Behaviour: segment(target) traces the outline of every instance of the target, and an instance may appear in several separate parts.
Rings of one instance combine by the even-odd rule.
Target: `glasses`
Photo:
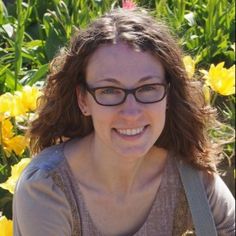
[[[159,102],[164,99],[167,93],[169,86],[169,84],[157,83],[154,83],[150,84],[146,84],[133,89],[125,89],[117,87],[112,86],[102,87],[91,88],[86,83],[86,88],[88,92],[92,95],[95,101],[99,104],[105,106],[115,106],[124,103],[128,95],[128,94],[132,94],[135,98],[136,101],[140,103],[147,104]]]

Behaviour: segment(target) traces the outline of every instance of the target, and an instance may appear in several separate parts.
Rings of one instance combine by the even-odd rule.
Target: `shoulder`
[[[45,149],[37,155],[32,158],[32,160],[26,169],[25,173],[26,172],[32,169],[36,169],[35,168],[47,171],[51,171],[52,170],[62,163],[64,159],[64,143],[61,143],[47,148]]]
[[[63,161],[64,160],[63,153],[63,144],[60,144],[47,148],[33,158],[29,165],[25,168],[20,177],[17,183],[15,191],[16,195],[22,189],[27,190],[24,188],[33,187],[34,185],[39,186],[40,184],[44,184],[48,183],[52,184],[51,182],[50,173],[56,169]]]
[[[20,177],[20,180],[33,179],[36,177],[33,173],[40,172],[46,174],[58,167],[63,161],[64,159],[63,148],[64,144],[59,144],[52,146],[45,149],[37,155],[33,157],[31,161],[27,167],[25,168]]]
[[[51,173],[57,170],[57,167],[63,162],[63,148],[61,144],[46,149],[36,156],[23,172],[18,181],[15,191],[13,201],[13,206],[14,230],[17,235],[42,235],[44,234],[34,234],[37,232],[44,232],[45,235],[70,235],[72,218],[70,210],[70,206],[64,193],[61,188],[57,185],[52,177]],[[64,225],[63,231],[58,232],[61,225]],[[48,224],[49,221],[53,224]],[[44,226],[43,229],[39,227]]]
[[[222,179],[218,174],[211,174],[201,171],[199,171],[200,177],[203,183],[206,193],[209,204],[214,218],[217,229],[218,234],[221,235],[234,235],[235,231],[235,200],[232,194]]]
[[[234,198],[232,194],[229,189],[225,183],[219,175],[220,174],[212,173],[208,173],[204,171],[199,171],[199,173],[200,177],[205,189],[207,196],[209,200],[212,200],[217,197],[218,198],[220,198],[223,202],[227,203],[231,203],[234,202]]]
[[[64,145],[60,144],[47,148],[33,158],[29,165],[25,168],[18,180],[16,186],[14,196],[15,201],[20,201],[25,198],[34,198],[38,193],[37,198],[42,196],[43,192],[47,192],[49,195],[49,192],[52,196],[55,191],[55,194],[58,190],[55,188],[53,180],[51,177],[51,173],[64,161],[63,154],[63,146]]]
[[[63,154],[63,144],[59,144],[54,146],[47,148],[33,158],[29,165],[25,168],[18,180],[15,190],[14,198],[17,198],[21,196],[23,197],[27,195],[40,190],[49,192],[49,189],[55,189],[53,181],[50,174],[52,172],[62,163],[64,159]]]
[[[195,178],[199,176],[201,185],[202,185],[211,211],[216,226],[217,232],[219,236],[228,235],[235,235],[235,200],[232,194],[224,182],[218,174],[213,173],[209,173],[205,171],[201,171],[188,164],[183,165],[183,162],[178,162],[178,166],[181,174],[185,173],[184,178],[188,184],[194,195],[196,195],[198,190],[197,190],[195,184],[196,180],[198,182]]]

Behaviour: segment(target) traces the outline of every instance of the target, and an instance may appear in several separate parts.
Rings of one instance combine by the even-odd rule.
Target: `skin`
[[[87,208],[94,223],[101,232],[112,235],[123,234],[134,231],[140,226],[147,216],[160,184],[167,157],[167,151],[153,145],[160,135],[164,127],[165,121],[167,97],[165,97],[161,102],[149,104],[142,104],[137,102],[131,93],[124,103],[117,106],[110,107],[102,106],[96,103],[92,96],[88,93],[84,96],[78,86],[77,91],[78,104],[81,110],[92,117],[95,132],[82,139],[73,141],[68,143],[65,148],[65,155],[82,192]],[[150,53],[135,51],[124,43],[118,43],[113,45],[105,45],[96,50],[90,59],[86,71],[86,80],[89,85],[94,87],[105,86],[113,86],[131,89],[145,84],[156,83],[165,83],[165,78],[164,67],[158,59],[153,57]],[[135,129],[144,127],[142,132],[131,137],[117,132],[120,130]]]

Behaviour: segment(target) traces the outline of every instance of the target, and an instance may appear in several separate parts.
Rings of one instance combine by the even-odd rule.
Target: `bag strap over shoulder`
[[[192,216],[193,222],[197,236],[217,236],[217,233],[214,221],[208,202],[206,194],[204,187],[197,170],[181,161],[178,163],[178,167],[181,178],[190,209]]]

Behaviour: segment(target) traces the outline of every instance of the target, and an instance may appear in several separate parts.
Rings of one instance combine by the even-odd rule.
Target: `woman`
[[[181,235],[194,229],[191,215],[177,167],[177,163],[181,160],[198,170],[205,189],[216,227],[218,235],[234,235],[234,198],[216,172],[216,151],[206,134],[212,114],[211,109],[204,106],[204,101],[197,85],[192,85],[188,79],[181,58],[181,53],[167,27],[153,19],[144,12],[137,10],[119,10],[113,11],[98,19],[85,29],[76,33],[68,49],[61,52],[52,63],[51,70],[41,101],[37,119],[32,122],[29,133],[33,151],[38,154],[24,172],[19,180],[14,197],[14,235],[48,235],[133,235],[137,236],[172,235]]]

